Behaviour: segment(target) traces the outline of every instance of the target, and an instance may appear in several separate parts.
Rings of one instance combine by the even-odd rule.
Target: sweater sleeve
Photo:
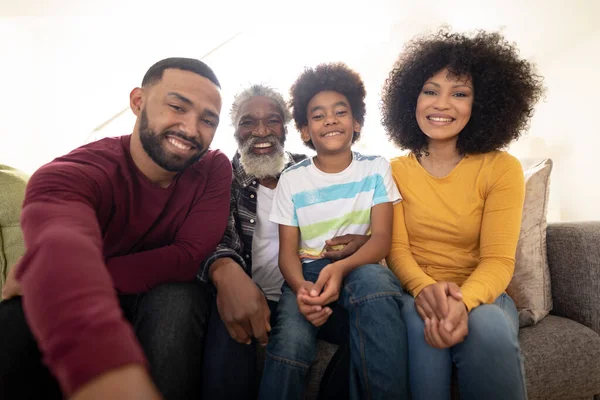
[[[523,171],[519,162],[516,158],[504,153],[504,157],[500,158],[492,170],[491,183],[487,192],[483,213],[480,237],[480,257],[478,265],[461,287],[463,295],[463,300],[469,311],[482,304],[491,304],[508,287],[514,271],[515,256],[520,230],[525,190]]]
[[[124,320],[111,279],[103,260],[101,231],[96,216],[96,207],[101,196],[100,173],[94,173],[93,167],[64,162],[54,162],[43,167],[32,176],[27,187],[21,219],[27,251],[16,275],[22,286],[24,311],[29,325],[38,343],[46,363],[57,378],[63,390],[67,396],[100,374],[127,364],[145,364],[145,358],[132,329]]]
[[[399,279],[403,287],[414,297],[418,296],[421,290],[428,285],[436,283],[436,281],[424,272],[413,257],[410,246],[405,220],[404,213],[403,202],[402,201],[394,205],[392,243],[390,252],[386,260],[389,267]]]
[[[213,253],[222,238],[227,226],[229,214],[229,200],[232,177],[232,171],[230,162],[224,154],[220,153],[213,163],[212,171],[208,174],[209,180],[204,191],[196,200],[176,235],[174,242],[167,246],[155,249],[107,259],[107,267],[113,277],[117,290],[122,293],[135,293],[144,292],[161,283],[170,282],[182,282],[194,280],[200,269],[203,261]]]

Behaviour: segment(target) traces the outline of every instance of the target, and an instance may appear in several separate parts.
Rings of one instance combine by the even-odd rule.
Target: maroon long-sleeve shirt
[[[218,151],[210,151],[197,163],[178,175],[168,188],[155,187],[138,169],[130,156],[130,135],[117,138],[108,138],[84,146],[44,166],[34,173],[28,184],[22,214],[22,226],[27,250],[17,274],[23,289],[23,301],[26,317],[42,351],[46,363],[57,377],[66,394],[70,394],[97,375],[122,365],[146,362],[132,329],[123,318],[116,294],[144,292],[160,283],[193,280],[203,260],[213,252],[222,237],[227,224],[231,178],[231,164],[225,155]]]

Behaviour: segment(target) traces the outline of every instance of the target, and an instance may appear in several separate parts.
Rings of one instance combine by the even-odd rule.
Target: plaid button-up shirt
[[[252,276],[252,241],[257,219],[256,215],[258,179],[246,173],[239,161],[240,156],[237,152],[232,161],[233,171],[233,178],[230,197],[230,213],[227,228],[223,237],[215,252],[203,262],[197,278],[205,282],[209,282],[209,266],[219,258],[228,257],[233,259],[245,270],[248,275]],[[287,153],[288,161],[285,168],[307,158],[305,155],[299,154]]]

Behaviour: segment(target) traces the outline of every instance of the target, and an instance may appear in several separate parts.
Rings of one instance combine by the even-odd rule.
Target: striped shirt
[[[270,216],[270,221],[283,225],[300,227],[299,257],[305,262],[320,258],[325,249],[325,241],[334,237],[349,234],[365,235],[369,233],[371,220],[371,208],[378,204],[389,202],[395,203],[402,200],[392,177],[390,165],[382,156],[365,156],[353,151],[353,160],[346,169],[338,173],[325,173],[315,166],[311,157],[285,170],[280,178],[276,191]]]
[[[252,276],[252,245],[257,219],[257,197],[258,179],[246,172],[240,162],[240,156],[237,151],[232,161],[233,173],[233,180],[231,185],[230,202],[230,213],[227,228],[223,237],[215,252],[203,262],[197,276],[201,281],[210,282],[208,272],[211,264],[220,258],[231,258],[239,264],[249,276]],[[302,160],[306,159],[305,155],[286,152],[288,161],[285,168],[287,168]]]

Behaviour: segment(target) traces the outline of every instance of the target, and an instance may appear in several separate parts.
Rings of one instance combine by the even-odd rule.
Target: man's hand
[[[422,289],[418,296],[415,299],[415,306],[419,314],[424,321],[427,317],[432,320],[436,319],[439,321],[444,320],[448,315],[449,308],[448,305],[448,298],[451,297],[462,302],[462,294],[458,285],[450,282],[440,282],[429,285]]]
[[[346,234],[346,235],[335,237],[326,241],[326,252],[321,256],[334,260],[338,260],[343,259],[353,254],[369,240],[370,236],[368,235],[364,235]],[[334,246],[343,246],[343,248],[334,251]]]
[[[436,318],[431,319],[426,317],[425,321],[425,340],[431,347],[443,349],[451,347],[463,341],[468,333],[468,315],[466,307],[462,301],[450,297],[448,298],[449,312],[447,319],[441,321]]]
[[[106,399],[123,400],[161,400],[162,398],[152,382],[148,373],[145,368],[139,365],[127,365],[122,367],[109,371],[97,377],[80,388],[70,398],[70,400],[102,400]]]
[[[268,341],[267,333],[271,331],[270,320],[270,310],[263,293],[237,263],[230,259],[221,259],[214,263],[221,263],[212,270],[212,280],[217,290],[217,307],[222,320],[232,338],[240,343],[250,344],[252,337],[256,338],[261,345],[266,345]]]
[[[3,287],[1,296],[3,300],[7,300],[13,297],[20,296],[22,295],[22,290],[20,285],[16,278],[17,269],[19,268],[22,257],[20,257],[15,265],[10,269],[5,283]]]
[[[339,297],[342,282],[344,274],[342,270],[336,263],[332,263],[322,269],[316,282],[309,292],[309,296],[302,296],[302,300],[307,304],[325,306],[336,301]]]
[[[332,311],[330,307],[323,307],[320,305],[309,305],[302,299],[310,297],[310,292],[315,284],[309,281],[304,281],[298,289],[297,292],[297,303],[300,311],[309,322],[311,322],[314,326],[318,327],[324,324],[332,314]]]

